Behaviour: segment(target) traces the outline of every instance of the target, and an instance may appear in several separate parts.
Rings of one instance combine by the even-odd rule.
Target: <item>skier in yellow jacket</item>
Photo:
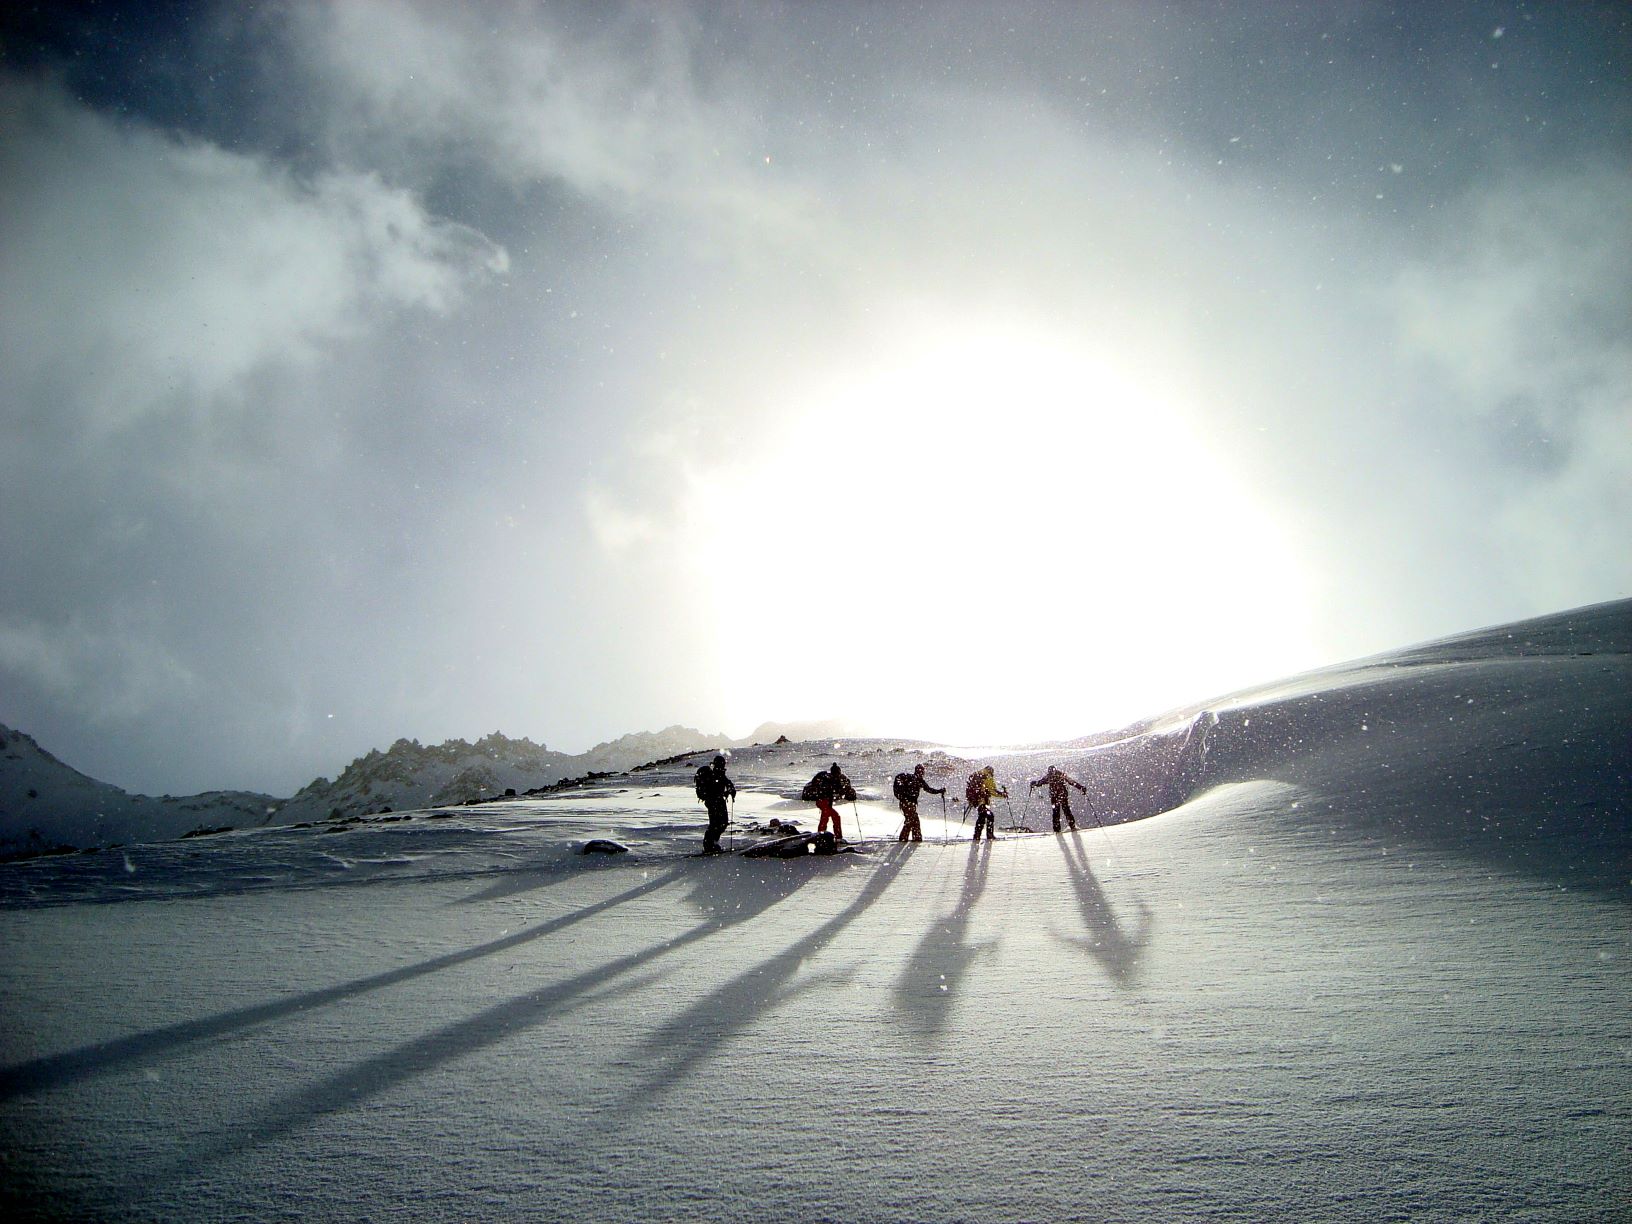
[[[993,767],[987,766],[969,776],[965,791],[967,804],[977,810],[977,819],[972,840],[979,840],[983,826],[988,840],[994,839],[995,819],[991,807],[992,800],[997,797],[1008,798],[1008,792],[1000,787],[996,781]]]

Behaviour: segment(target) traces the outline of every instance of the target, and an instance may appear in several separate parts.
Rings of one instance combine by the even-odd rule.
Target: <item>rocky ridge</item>
[[[351,762],[333,781],[321,776],[288,799],[250,792],[219,791],[184,797],[136,795],[83,774],[55,758],[26,733],[0,726],[0,859],[24,858],[272,824],[355,817],[388,811],[465,804],[548,787],[577,776],[622,771],[663,757],[733,743],[725,737],[678,726],[622,736],[579,754],[560,753],[524,738],[513,739],[496,731],[472,743],[459,738],[431,745],[401,738],[386,751],[374,750]]]

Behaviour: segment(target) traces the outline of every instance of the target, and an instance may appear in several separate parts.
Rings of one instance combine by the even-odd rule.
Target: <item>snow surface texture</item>
[[[690,857],[703,825],[682,763],[550,797],[358,823],[276,828],[0,867],[0,1119],[9,1214],[109,1219],[1046,1220],[1625,1219],[1632,1210],[1631,604],[1619,603],[1408,651],[1184,711],[1130,740],[991,758],[1015,797],[1013,818],[1049,827],[1024,784],[1053,760],[1089,784],[1100,812],[1130,818],[1177,797],[1177,809],[1099,828],[1078,797],[1078,834],[1009,835],[978,845],[927,796],[924,845],[899,847],[887,779],[915,757],[891,743],[795,744],[736,753],[735,846],[776,817],[810,824],[813,808],[790,799],[813,770],[838,758],[863,792],[854,811],[870,852],[801,860]],[[589,837],[616,838],[632,852],[611,858],[577,853]],[[969,764],[929,757],[957,794]]]

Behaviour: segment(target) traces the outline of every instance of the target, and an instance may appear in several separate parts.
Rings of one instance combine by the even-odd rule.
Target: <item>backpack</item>
[[[978,805],[984,801],[985,797],[984,777],[983,773],[978,772],[969,776],[965,789],[965,796],[968,803]]]
[[[814,802],[831,796],[831,786],[829,777],[825,771],[815,774],[801,791],[800,798],[808,802]]]
[[[900,772],[895,775],[893,782],[893,794],[897,800],[905,802],[910,801],[915,797],[913,784],[914,776],[904,772]]]
[[[697,770],[695,778],[695,792],[698,799],[707,800],[715,789],[709,776],[711,772],[710,767],[705,765]]]

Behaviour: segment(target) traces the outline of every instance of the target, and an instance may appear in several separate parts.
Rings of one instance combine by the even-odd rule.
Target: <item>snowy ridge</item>
[[[833,737],[849,725],[834,721],[805,724],[765,723],[746,739],[738,740],[677,725],[659,731],[627,734],[578,754],[561,753],[527,739],[493,733],[472,743],[456,738],[433,746],[402,738],[385,751],[374,750],[351,762],[333,781],[320,776],[287,800],[252,792],[220,791],[185,797],[133,795],[80,773],[52,757],[25,733],[0,727],[0,857],[21,857],[177,838],[199,831],[342,819],[492,800],[512,792],[523,794],[586,775],[616,773],[688,752],[743,746],[793,733],[796,738]]]
[[[459,738],[428,747],[402,738],[384,753],[375,750],[352,762],[334,782],[320,777],[287,802],[277,814],[280,823],[463,804],[546,787],[568,777],[624,771],[644,762],[730,741],[675,725],[661,732],[630,734],[598,745],[583,754],[564,754],[524,739],[510,739],[497,731],[471,744]]]
[[[114,843],[170,839],[202,827],[264,824],[280,805],[274,797],[247,792],[213,792],[185,797],[132,795],[119,788],[92,779],[57,760],[23,732],[0,726],[0,854],[40,854]]]
[[[1207,786],[1252,779],[1293,779],[1329,767],[1334,753],[1372,763],[1382,778],[1408,770],[1441,786],[1464,786],[1473,798],[1545,774],[1533,758],[1549,751],[1546,738],[1560,715],[1580,717],[1580,732],[1567,738],[1569,768],[1632,780],[1632,739],[1621,731],[1632,723],[1632,684],[1618,688],[1614,680],[1632,668],[1632,600],[1621,600],[1463,634],[1311,672],[1183,707],[1108,737],[1094,736],[1058,745],[1083,778],[1096,780],[1101,814],[1115,820],[1138,818],[1174,807]],[[1441,743],[1447,730],[1473,741],[1446,754]],[[1577,709],[1578,695],[1591,695],[1592,705]]]
[[[731,742],[687,727],[673,726],[659,732],[630,734],[578,754],[559,753],[525,739],[511,739],[496,732],[471,744],[459,738],[429,747],[403,738],[384,752],[375,750],[352,762],[334,781],[319,777],[288,800],[249,792],[212,792],[184,797],[134,795],[88,777],[57,760],[24,733],[0,727],[0,855],[15,857],[177,838],[200,831],[352,818],[365,815],[494,799],[509,791],[524,792],[590,773],[609,773],[704,746]]]
[[[399,739],[385,753],[375,750],[353,761],[333,782],[321,777],[297,793],[280,813],[280,822],[342,817],[362,813],[463,803],[549,783],[569,774],[575,759],[525,739],[513,740],[495,732],[471,744],[459,738],[428,747],[409,739]]]
[[[743,741],[679,726],[621,737],[574,756],[495,732],[473,743],[458,739],[427,746],[406,738],[355,760],[333,781],[320,777],[287,800],[245,792],[218,792],[181,798],[130,795],[59,763],[23,733],[5,730],[0,766],[0,851],[14,856],[174,838],[199,830],[335,820],[482,801],[539,790],[568,778],[615,773],[676,755],[767,742],[791,731],[796,742],[816,741],[812,764],[822,755],[821,741],[842,737],[848,724],[765,724]],[[1207,782],[1244,772],[1250,776],[1292,771],[1302,749],[1375,722],[1378,737],[1400,735],[1400,722],[1428,715],[1421,703],[1435,703],[1444,718],[1455,720],[1457,695],[1428,683],[1397,699],[1404,668],[1477,664],[1517,669],[1510,692],[1522,696],[1525,686],[1521,660],[1624,660],[1632,634],[1632,601],[1620,601],[1462,635],[1320,670],[1161,715],[1117,733],[1093,735],[1054,746],[1064,767],[1089,785],[1092,814],[1107,824],[1139,819],[1178,807]],[[1229,764],[1223,773],[1207,764],[1216,741]],[[852,741],[852,751],[865,742],[903,752],[908,741]]]

